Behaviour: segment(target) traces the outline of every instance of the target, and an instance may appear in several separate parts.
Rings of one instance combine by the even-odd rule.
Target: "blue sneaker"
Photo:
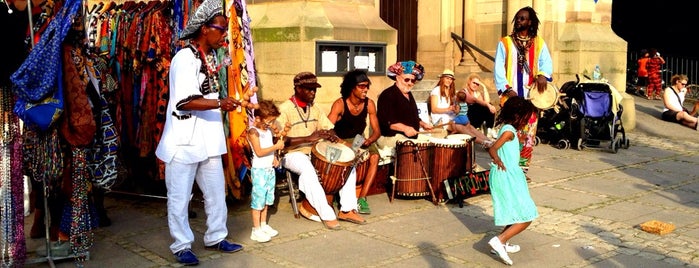
[[[199,261],[195,254],[191,251],[192,250],[188,248],[177,252],[173,254],[178,262],[184,265],[196,265],[200,262]]]
[[[220,251],[226,253],[231,253],[239,251],[243,249],[243,246],[238,244],[227,242],[229,241],[223,240],[222,241],[216,244],[209,246],[204,247],[209,250],[215,250]]]

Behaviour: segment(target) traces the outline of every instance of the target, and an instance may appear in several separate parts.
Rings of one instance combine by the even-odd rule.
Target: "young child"
[[[251,173],[252,180],[251,207],[253,226],[250,239],[259,242],[266,242],[279,233],[266,223],[268,206],[274,204],[274,192],[276,180],[274,167],[279,166],[279,161],[276,156],[275,151],[283,149],[284,145],[283,140],[279,139],[275,144],[273,141],[273,135],[270,126],[281,113],[271,100],[261,100],[258,108],[254,110],[254,124],[247,131],[247,138],[252,149],[253,153]]]
[[[489,184],[493,206],[494,222],[496,226],[505,226],[499,235],[492,238],[488,243],[493,250],[491,252],[499,256],[502,261],[509,265],[514,264],[507,254],[517,252],[521,249],[518,245],[508,244],[510,239],[524,230],[531,224],[532,220],[539,216],[536,206],[530,195],[525,175],[519,164],[520,152],[520,143],[517,137],[517,132],[522,130],[527,124],[531,116],[536,115],[537,110],[532,103],[520,97],[510,97],[505,103],[494,124],[501,126],[497,139],[488,151],[492,159],[489,178]]]
[[[470,122],[467,113],[468,115],[468,103],[466,102],[467,96],[465,92],[461,90],[456,93],[456,115],[454,119],[454,124],[466,125],[470,124]]]

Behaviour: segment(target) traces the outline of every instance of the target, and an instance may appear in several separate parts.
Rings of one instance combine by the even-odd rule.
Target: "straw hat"
[[[449,77],[453,79],[455,79],[455,75],[453,71],[449,69],[445,69],[442,73],[442,74],[439,75],[439,78],[441,78],[445,76]]]

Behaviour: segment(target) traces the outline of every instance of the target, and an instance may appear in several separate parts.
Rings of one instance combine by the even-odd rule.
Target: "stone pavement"
[[[694,130],[658,120],[662,103],[636,97],[637,128],[626,132],[632,146],[615,154],[605,150],[561,150],[545,144],[536,146],[530,174],[532,178],[531,192],[541,215],[530,227],[510,241],[521,246],[521,252],[509,255],[518,267],[699,267],[699,134]],[[501,229],[493,225],[491,199],[486,192],[465,199],[463,208],[452,202],[436,205],[425,199],[395,199],[391,204],[386,194],[372,195],[368,200],[373,212],[365,226],[342,222],[343,230],[335,231],[325,229],[322,224],[293,217],[287,196],[281,196],[278,204],[271,212],[269,223],[281,233],[266,244],[250,241],[251,220],[248,203],[244,201],[229,205],[229,240],[244,244],[244,251],[227,255],[205,250],[201,238],[206,226],[201,197],[195,197],[193,208],[200,216],[191,220],[197,239],[192,248],[201,260],[200,267],[501,267],[506,265],[489,253],[488,240]],[[95,230],[95,241],[85,267],[179,267],[168,248],[171,241],[167,226],[165,200],[112,193],[107,196],[106,203],[113,226]],[[666,235],[649,234],[639,229],[639,224],[652,219],[675,224],[676,230]],[[479,147],[476,152],[478,164],[485,166],[489,160],[487,154]],[[56,267],[74,267],[72,259],[55,260]],[[28,239],[28,249],[32,250],[42,243],[42,239]],[[27,264],[27,267],[48,267],[47,262]]]

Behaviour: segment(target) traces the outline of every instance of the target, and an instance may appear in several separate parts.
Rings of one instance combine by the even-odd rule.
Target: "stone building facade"
[[[559,86],[567,81],[574,80],[576,74],[591,73],[595,65],[600,65],[604,77],[625,96],[622,102],[624,106],[623,120],[626,130],[635,127],[635,115],[632,98],[624,93],[625,84],[627,43],[613,32],[611,26],[611,0],[391,0],[248,0],[248,12],[251,19],[256,66],[259,78],[260,97],[281,101],[293,94],[292,78],[295,74],[302,71],[317,71],[318,60],[317,41],[352,42],[364,42],[385,44],[385,68],[396,61],[398,37],[408,30],[390,25],[380,17],[408,4],[414,5],[417,16],[404,16],[402,20],[413,20],[417,26],[415,60],[425,66],[426,74],[424,80],[416,86],[416,92],[431,89],[443,69],[453,69],[457,75],[457,86],[470,72],[480,72],[493,95],[492,69],[493,63],[487,55],[494,56],[497,43],[501,37],[512,32],[511,20],[521,7],[531,6],[536,10],[541,21],[539,33],[546,40],[554,60],[554,85]],[[339,85],[341,81],[341,75],[319,75],[319,81],[323,86],[317,93],[316,102],[322,108],[327,110],[334,99],[340,97]],[[373,85],[368,95],[375,100],[381,91],[393,83],[384,74],[371,75]],[[473,44],[486,55],[470,48],[463,54],[452,32]]]

